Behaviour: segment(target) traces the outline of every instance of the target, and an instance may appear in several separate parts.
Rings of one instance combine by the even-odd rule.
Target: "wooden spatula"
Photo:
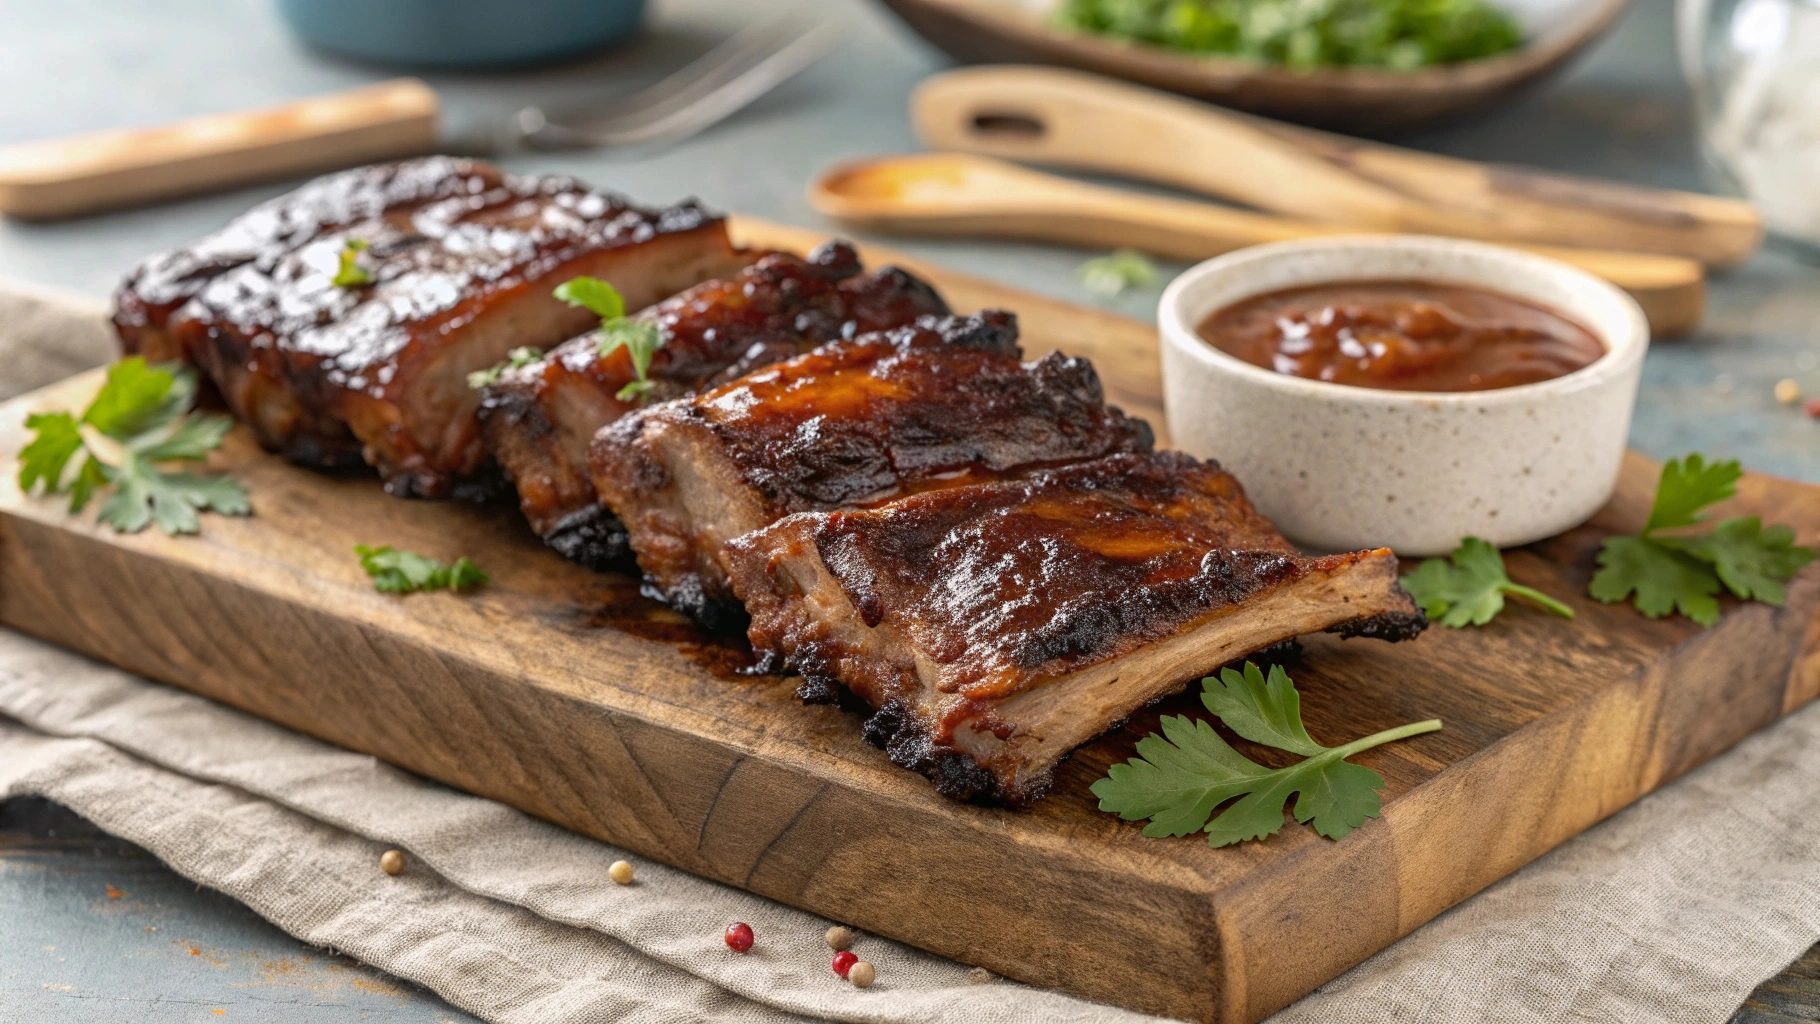
[[[1021,238],[1100,248],[1127,246],[1170,258],[1198,260],[1249,245],[1320,235],[1358,233],[1361,229],[1300,221],[1201,202],[1152,196],[1062,178],[986,157],[946,153],[886,157],[840,164],[824,172],[810,185],[808,199],[819,212],[849,224],[888,232]],[[1666,335],[1689,329],[1699,321],[1704,303],[1704,271],[1697,261],[1669,256],[1524,244],[1518,247],[1560,259],[1612,281],[1640,301],[1655,334]]]
[[[910,108],[919,135],[930,148],[974,152],[1161,183],[1313,222],[1340,223],[1357,228],[1569,246],[1587,245],[1688,257],[1718,267],[1746,259],[1762,241],[1763,229],[1754,208],[1743,201],[1557,175],[1501,165],[1486,165],[1322,133],[1237,114],[1100,76],[1045,67],[989,66],[960,69],[929,78],[914,92]]]

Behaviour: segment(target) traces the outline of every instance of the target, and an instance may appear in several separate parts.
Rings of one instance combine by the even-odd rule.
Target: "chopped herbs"
[[[229,515],[251,514],[245,490],[232,478],[168,468],[173,463],[203,462],[221,443],[232,424],[226,417],[192,413],[197,385],[195,371],[175,366],[151,366],[141,357],[131,357],[109,367],[105,384],[79,418],[65,411],[29,415],[25,426],[37,434],[21,451],[20,488],[29,494],[40,483],[46,493],[70,493],[70,514],[80,513],[99,491],[114,488],[99,512],[99,520],[120,532],[137,532],[154,522],[167,534],[199,532],[199,511],[210,510]]]
[[[338,270],[332,279],[332,285],[343,288],[370,285],[374,280],[372,273],[357,263],[359,254],[370,247],[369,243],[361,239],[349,238],[345,242],[339,256]]]
[[[1439,730],[1442,722],[1431,720],[1395,727],[1331,749],[1311,740],[1300,718],[1300,696],[1281,666],[1272,666],[1268,678],[1250,661],[1241,672],[1229,668],[1203,680],[1202,702],[1232,731],[1247,740],[1304,756],[1300,762],[1278,770],[1259,765],[1232,748],[1208,723],[1183,716],[1162,717],[1163,736],[1149,735],[1137,744],[1138,757],[1113,767],[1090,790],[1100,798],[1099,808],[1128,820],[1149,818],[1145,836],[1182,836],[1203,830],[1214,847],[1271,836],[1284,826],[1283,807],[1293,795],[1295,820],[1311,824],[1320,834],[1337,840],[1379,813],[1383,779],[1371,770],[1344,761],[1346,757],[1395,740]],[[1236,797],[1236,801],[1214,817],[1215,809]]]
[[[1082,285],[1094,294],[1108,297],[1118,295],[1128,289],[1145,287],[1153,283],[1159,274],[1157,268],[1143,253],[1130,249],[1120,249],[1108,255],[1092,258],[1082,263],[1077,272]]]
[[[1639,535],[1607,538],[1598,557],[1599,569],[1588,588],[1593,597],[1611,604],[1634,596],[1636,607],[1650,618],[1661,617],[1676,611],[1705,626],[1717,622],[1720,613],[1716,595],[1726,588],[1739,598],[1780,605],[1787,599],[1783,584],[1820,553],[1794,544],[1794,530],[1782,525],[1763,527],[1759,516],[1735,517],[1723,521],[1706,534],[1661,535],[1659,531],[1693,527],[1706,522],[1705,508],[1733,496],[1743,472],[1737,460],[1708,463],[1697,453],[1665,464],[1647,523]]]
[[[373,579],[376,590],[389,593],[403,593],[439,589],[459,590],[478,586],[489,582],[489,577],[464,555],[450,565],[421,555],[389,546],[374,547],[356,544],[355,550],[364,571]]]
[[[653,323],[628,319],[625,315],[626,306],[622,296],[610,283],[589,277],[578,277],[561,284],[554,292],[555,297],[572,305],[587,308],[601,317],[601,340],[597,349],[603,358],[623,346],[627,350],[636,378],[620,389],[616,396],[623,403],[648,394],[654,385],[646,376],[653,356],[666,343],[661,330]]]
[[[1544,593],[1512,582],[1506,573],[1502,557],[1496,547],[1478,538],[1468,536],[1450,556],[1425,560],[1416,570],[1402,577],[1401,584],[1431,618],[1453,628],[1486,624],[1503,610],[1505,594],[1524,598],[1559,616],[1573,618],[1573,609]]]
[[[1197,55],[1239,57],[1301,70],[1341,66],[1370,66],[1401,70],[1490,56],[1520,47],[1523,33],[1514,18],[1487,0],[1063,0],[1053,17],[1057,27],[1164,47]]]
[[[469,387],[476,390],[495,383],[506,370],[519,368],[541,359],[542,351],[534,347],[520,347],[510,350],[505,359],[486,369],[469,373],[466,379]]]

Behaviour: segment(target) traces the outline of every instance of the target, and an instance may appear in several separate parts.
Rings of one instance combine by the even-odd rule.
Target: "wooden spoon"
[[[932,149],[965,151],[1162,183],[1308,221],[1346,224],[1355,228],[1570,246],[1595,243],[1627,250],[1689,257],[1717,267],[1739,263],[1759,247],[1764,232],[1754,208],[1742,201],[1480,163],[1383,145],[1249,117],[1104,77],[1053,68],[1004,66],[959,69],[927,78],[914,92],[910,108],[920,139]]]
[[[885,232],[1020,238],[1096,248],[1131,247],[1166,257],[1195,261],[1254,244],[1318,236],[1370,233],[1369,229],[1305,222],[1200,202],[1148,195],[1062,178],[986,157],[948,153],[897,156],[850,162],[831,167],[810,184],[808,199],[817,211],[846,223]],[[1559,259],[1611,281],[1639,300],[1655,334],[1669,335],[1697,325],[1704,305],[1705,283],[1702,265],[1690,259],[1628,252],[1518,245],[1522,249]]]

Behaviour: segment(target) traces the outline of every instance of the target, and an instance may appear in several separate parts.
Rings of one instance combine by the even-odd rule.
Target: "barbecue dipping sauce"
[[[1361,387],[1428,392],[1462,392],[1505,388],[1564,376],[1589,364],[1605,353],[1602,343],[1583,327],[1542,307],[1484,289],[1412,281],[1362,281],[1307,286],[1255,296],[1215,312],[1199,325],[1199,335],[1214,347],[1260,367],[1295,376]]]

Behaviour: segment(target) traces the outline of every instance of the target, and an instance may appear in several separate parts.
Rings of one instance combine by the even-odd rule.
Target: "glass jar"
[[[1699,137],[1704,156],[1722,188],[1745,197],[1757,207],[1769,232],[1820,258],[1820,0],[1678,0],[1677,25],[1682,69],[1694,93]]]

